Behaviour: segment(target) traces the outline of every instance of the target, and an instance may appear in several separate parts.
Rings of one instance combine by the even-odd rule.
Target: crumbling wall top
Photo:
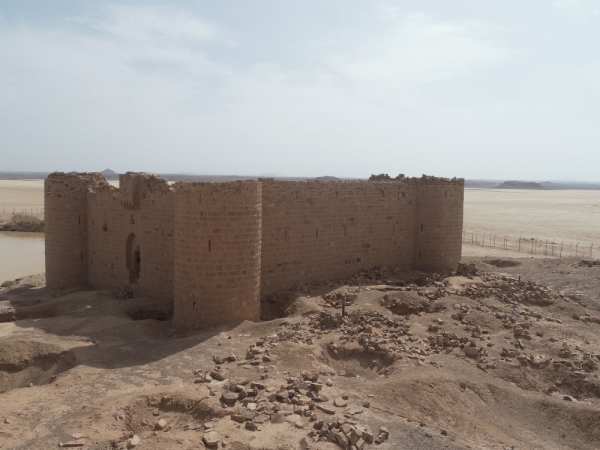
[[[62,172],[54,172],[48,175],[47,180],[52,183],[57,182],[67,185],[70,183],[75,185],[84,186],[89,190],[93,191],[101,187],[110,185],[105,177],[105,176],[97,172],[66,173]]]
[[[141,200],[145,196],[147,192],[155,193],[159,192],[166,193],[173,190],[169,185],[167,180],[156,175],[142,172],[128,172],[119,176],[119,195],[123,206],[128,209],[139,209]]]
[[[368,181],[391,182],[402,182],[420,184],[442,184],[446,185],[450,184],[463,185],[464,187],[464,178],[446,178],[440,177],[430,176],[423,174],[420,178],[416,177],[407,177],[403,174],[399,174],[399,175],[393,178],[387,174],[383,173],[382,174],[376,175],[374,174],[369,177]]]
[[[100,185],[107,182],[105,176],[100,173],[96,172],[74,172],[70,173],[58,172],[54,172],[49,174],[47,178],[50,179],[79,180],[87,183]]]

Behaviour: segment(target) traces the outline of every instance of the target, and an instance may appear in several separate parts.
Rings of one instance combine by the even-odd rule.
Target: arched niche
[[[137,283],[140,275],[141,263],[141,255],[140,248],[137,242],[137,238],[135,233],[130,233],[127,239],[126,248],[126,266],[128,273],[129,279],[129,283],[133,284]]]

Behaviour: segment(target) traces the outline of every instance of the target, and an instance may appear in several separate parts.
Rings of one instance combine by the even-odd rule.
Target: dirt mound
[[[369,350],[359,345],[351,347],[343,346],[339,346],[335,344],[328,344],[327,349],[328,359],[326,360],[327,364],[335,370],[340,376],[351,377],[360,377],[370,379],[387,375],[392,372],[389,368],[394,362],[393,356],[387,352],[373,349]]]
[[[23,287],[2,290],[3,304],[30,315],[30,319],[0,324],[0,356],[4,386],[16,387],[45,382],[60,371],[74,365],[50,384],[4,392],[0,404],[0,417],[9,419],[0,431],[5,448],[51,448],[82,433],[89,448],[125,448],[136,435],[145,450],[172,448],[191,450],[201,446],[205,436],[220,435],[219,449],[352,448],[346,441],[364,439],[364,449],[390,450],[402,447],[431,450],[477,448],[596,449],[600,437],[597,422],[600,412],[600,329],[597,314],[571,296],[549,287],[549,280],[565,278],[564,272],[578,271],[594,287],[597,266],[580,268],[578,260],[559,266],[522,260],[520,266],[495,273],[492,265],[463,265],[463,275],[446,278],[439,274],[397,273],[384,268],[363,272],[353,285],[332,282],[290,292],[281,292],[262,304],[287,317],[269,321],[240,323],[199,330],[180,331],[167,320],[157,321],[168,308],[146,298],[116,299],[110,291],[60,293]],[[542,272],[547,280],[536,278]]]
[[[48,384],[57,375],[75,366],[75,360],[67,348],[54,344],[36,341],[24,340],[4,340],[0,346],[0,392],[5,392],[13,389],[36,385]]]
[[[397,315],[406,316],[412,314],[417,314],[423,312],[436,312],[442,310],[444,307],[438,303],[432,302],[426,298],[421,296],[414,292],[409,291],[407,292],[403,292],[389,293],[384,295],[381,301],[381,305],[388,309],[393,313]]]

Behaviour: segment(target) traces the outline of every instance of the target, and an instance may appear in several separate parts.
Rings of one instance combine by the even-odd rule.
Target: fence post
[[[474,236],[475,232],[473,230],[472,235],[472,240],[471,245],[474,245]]]
[[[485,233],[484,231],[483,236],[482,247],[485,247]]]
[[[519,237],[518,244],[518,252],[520,252],[521,246],[521,237]]]
[[[553,240],[552,244],[552,248],[551,255],[554,256],[554,251],[555,241]]]
[[[579,241],[576,245],[576,253],[575,257],[579,256],[578,255],[578,249]]]
[[[563,245],[564,241],[561,242],[560,253],[559,258],[562,258]]]
[[[594,244],[591,244],[590,249],[590,259],[593,259],[593,248]]]
[[[496,237],[498,235],[494,234],[493,244],[493,248],[495,248],[495,245]]]

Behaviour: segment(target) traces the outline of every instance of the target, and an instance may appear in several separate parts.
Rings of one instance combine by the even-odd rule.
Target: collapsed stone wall
[[[173,267],[174,249],[173,191],[165,180],[153,175],[128,173],[120,176],[120,189],[106,184],[88,193],[88,283],[95,288],[121,288],[128,285],[133,293],[173,300],[173,285],[174,271]]]

